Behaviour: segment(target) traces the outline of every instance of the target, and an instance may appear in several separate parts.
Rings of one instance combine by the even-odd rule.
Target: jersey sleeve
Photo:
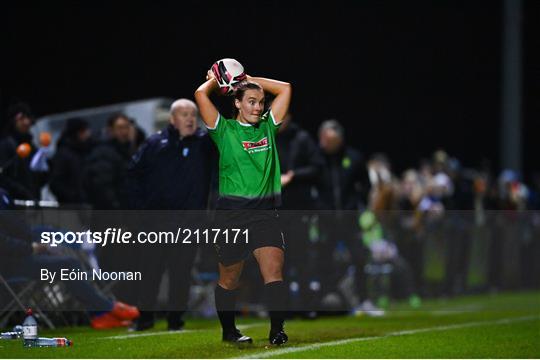
[[[208,130],[208,133],[210,137],[219,148],[221,142],[221,138],[222,140],[226,124],[225,125],[226,120],[222,115],[218,113],[218,114],[214,127],[210,127],[206,125],[205,125]]]
[[[269,128],[273,130],[274,134],[277,133],[277,132],[281,125],[281,122],[278,123],[274,116],[274,115],[271,109],[269,109],[263,116],[264,119],[268,121],[269,127]]]

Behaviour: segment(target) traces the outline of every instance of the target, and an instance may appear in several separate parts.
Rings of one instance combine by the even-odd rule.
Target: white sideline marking
[[[485,307],[481,305],[477,304],[470,304],[472,305],[460,306],[456,306],[448,308],[444,308],[439,310],[434,310],[428,312],[431,314],[437,316],[451,315],[456,314],[465,313],[483,310],[485,309]]]
[[[330,346],[337,346],[357,342],[376,340],[382,339],[390,337],[408,335],[427,332],[441,331],[486,325],[490,325],[503,324],[538,319],[540,316],[528,316],[526,317],[507,318],[493,321],[475,322],[433,327],[392,332],[382,336],[363,337],[339,340],[321,343],[287,348],[283,348],[261,352],[254,353],[240,358],[265,358],[273,356],[298,352],[317,349]]]
[[[121,335],[106,337],[101,338],[104,339],[126,339],[142,337],[154,336],[165,335],[178,334],[196,332],[201,330],[184,330],[170,331],[164,330],[166,331],[149,332],[135,333],[133,334]]]
[[[142,337],[156,336],[176,334],[181,334],[197,332],[205,331],[210,330],[216,330],[214,329],[196,329],[192,330],[185,330],[171,331],[163,330],[165,331],[147,332],[135,333],[123,335],[104,337],[101,339],[126,339]],[[266,324],[267,323],[258,322],[260,323],[245,324],[237,326],[238,330],[242,330]]]
[[[242,330],[247,329],[259,326],[268,325],[269,327],[270,323],[268,322],[259,322],[255,323],[239,325],[236,327],[240,330]]]

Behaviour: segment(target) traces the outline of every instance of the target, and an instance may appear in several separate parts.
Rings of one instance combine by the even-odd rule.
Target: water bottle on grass
[[[27,311],[27,315],[22,325],[22,329],[23,347],[33,347],[37,346],[38,331],[38,327],[37,322],[33,315],[32,309],[30,307]]]
[[[73,346],[73,341],[70,340],[66,338],[48,338],[40,337],[36,339],[36,346],[39,347],[66,347]]]

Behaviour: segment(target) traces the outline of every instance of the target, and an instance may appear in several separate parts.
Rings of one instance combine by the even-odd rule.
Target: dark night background
[[[484,158],[490,160],[495,171],[498,167],[501,77],[502,1],[476,2],[360,2],[327,1],[321,4],[309,2],[225,2],[213,3],[184,1],[171,4],[124,5],[121,9],[97,2],[42,3],[32,5],[18,2],[3,5],[1,18],[3,57],[0,95],[2,110],[18,98],[29,102],[38,116],[82,108],[153,97],[191,97],[213,61],[225,57],[237,58],[252,75],[271,77],[292,82],[294,86],[293,111],[295,120],[314,134],[321,121],[333,116],[346,125],[348,141],[368,155],[380,151],[388,154],[398,170],[415,165],[441,146],[468,166],[478,166]],[[537,2],[523,0],[523,104],[524,168],[527,173],[540,169],[535,155],[540,153],[535,122],[540,112],[538,80],[539,76],[538,41]]]

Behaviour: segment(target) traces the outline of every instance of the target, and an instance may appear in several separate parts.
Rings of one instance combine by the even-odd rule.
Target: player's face
[[[175,109],[171,115],[171,124],[179,131],[181,136],[184,137],[193,135],[197,129],[197,109],[191,106],[182,106]]]
[[[262,90],[250,89],[245,91],[244,95],[241,101],[237,100],[235,102],[236,107],[239,111],[240,119],[246,122],[254,124],[259,122],[261,116],[264,110],[264,100],[265,102],[264,93]]]

